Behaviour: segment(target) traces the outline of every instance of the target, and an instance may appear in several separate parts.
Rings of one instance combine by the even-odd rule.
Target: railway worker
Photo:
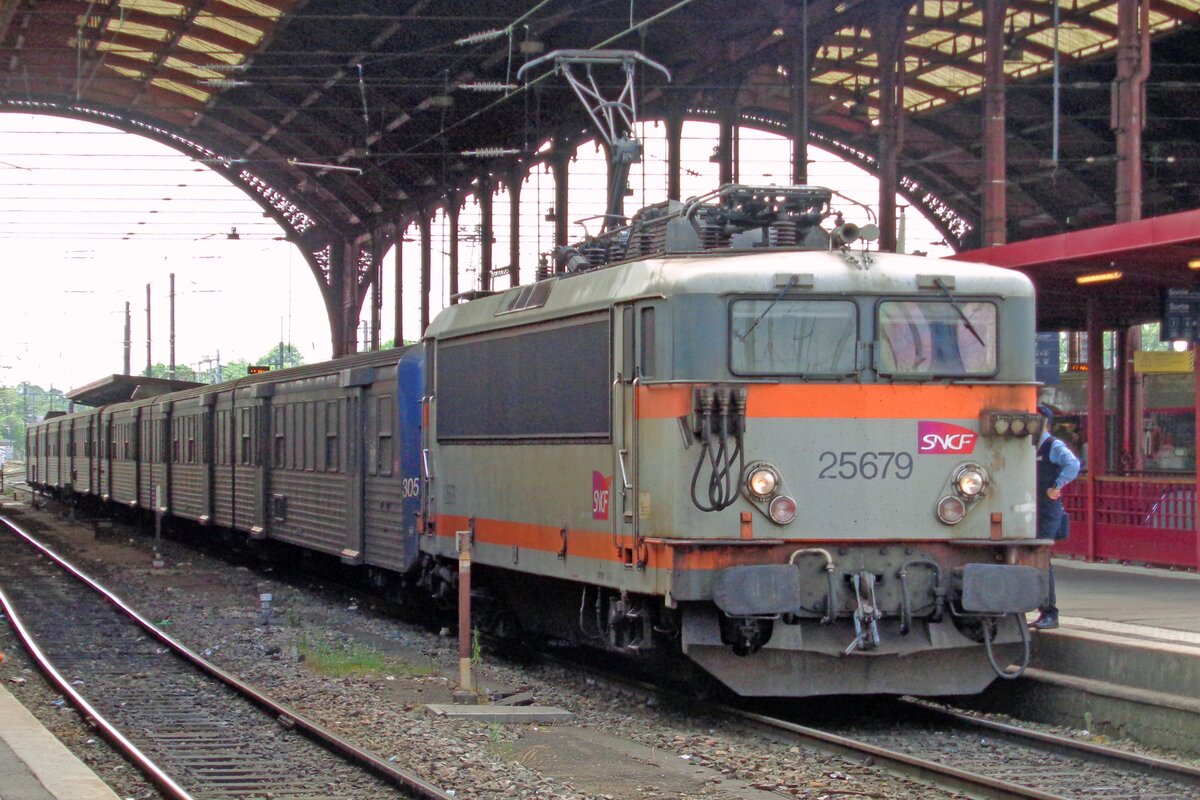
[[[1069,518],[1062,506],[1061,490],[1079,474],[1080,461],[1065,443],[1050,434],[1053,413],[1047,405],[1039,405],[1038,411],[1045,418],[1037,452],[1037,538],[1058,541],[1067,538]],[[1029,626],[1036,630],[1046,630],[1059,627],[1053,568],[1052,563],[1048,568],[1048,596],[1046,604],[1039,608],[1040,616]]]

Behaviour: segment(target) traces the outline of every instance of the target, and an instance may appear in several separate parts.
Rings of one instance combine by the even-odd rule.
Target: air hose
[[[697,408],[699,419],[699,436],[702,447],[693,473],[691,485],[691,499],[697,508],[706,512],[723,510],[736,502],[744,461],[743,437],[745,416],[745,394],[741,390],[699,389]],[[707,461],[708,469],[706,500],[701,499],[699,488],[701,473]]]

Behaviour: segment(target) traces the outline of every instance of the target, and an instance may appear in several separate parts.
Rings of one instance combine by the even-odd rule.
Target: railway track
[[[715,714],[747,721],[803,746],[881,768],[931,786],[970,797],[991,800],[1176,800],[1200,797],[1200,768],[1190,765],[981,718],[918,699],[898,699],[889,711],[886,699],[863,704],[863,713],[845,722],[846,710],[839,707],[835,720],[806,725],[800,721],[805,711],[782,715],[717,703],[704,710],[693,695],[685,697],[678,689],[664,689],[661,684],[634,679],[617,671],[561,653],[553,659],[608,681],[655,694],[671,694],[675,703],[699,713],[707,709]]]
[[[981,798],[1018,798],[1034,800],[1082,800],[1089,797],[1110,800],[1171,800],[1200,797],[1200,768],[977,718],[912,700],[900,702],[908,711],[902,722],[838,727],[844,732],[810,727],[785,719],[732,708],[726,709],[729,713],[791,735],[812,747],[859,759],[870,759],[874,764],[942,788]]]
[[[271,797],[276,800],[369,799],[392,797],[449,800],[451,795],[381,759],[271,699],[182,646],[12,522],[0,516],[0,606],[36,662],[71,702],[169,798]]]

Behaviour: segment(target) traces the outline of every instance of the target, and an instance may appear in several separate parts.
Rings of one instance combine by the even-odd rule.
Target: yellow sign
[[[1189,373],[1193,371],[1194,357],[1193,351],[1176,352],[1172,351],[1162,352],[1136,351],[1134,355],[1134,371],[1138,373]]]

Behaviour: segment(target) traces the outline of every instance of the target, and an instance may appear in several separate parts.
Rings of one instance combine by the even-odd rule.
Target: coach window
[[[285,453],[286,449],[284,415],[284,407],[276,407],[272,409],[273,415],[274,450],[273,467],[281,469],[285,466]]]
[[[388,476],[392,475],[392,427],[391,422],[392,416],[391,412],[392,406],[390,394],[378,398],[377,416],[378,424],[377,471],[379,475]]]
[[[338,413],[338,401],[334,400],[326,404],[325,412],[326,416],[325,455],[325,469],[329,472],[338,472],[339,466],[339,453],[338,446],[339,442],[338,431],[339,422]]]
[[[186,463],[192,464],[196,464],[196,419],[193,415],[186,419]]]
[[[852,301],[832,300],[764,298],[735,300],[731,305],[731,369],[738,375],[848,375],[857,372],[857,308]]]

